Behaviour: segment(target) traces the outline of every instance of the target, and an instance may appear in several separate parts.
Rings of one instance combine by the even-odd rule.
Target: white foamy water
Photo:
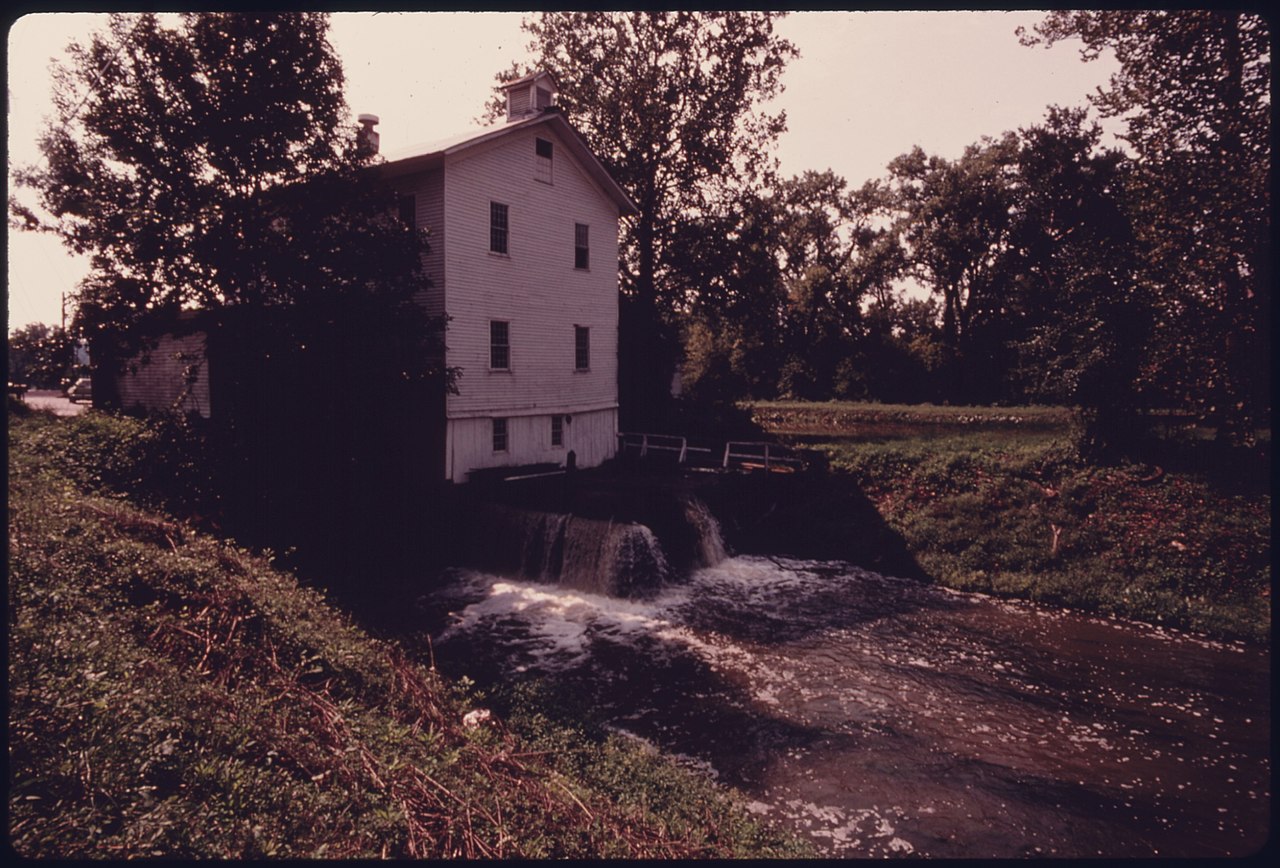
[[[1269,660],[1264,652],[1208,643],[1165,630],[955,592],[834,563],[737,556],[695,573],[687,584],[665,587],[651,600],[629,600],[476,573],[458,573],[431,606],[452,612],[450,624],[435,637],[438,652],[494,679],[540,675],[567,682],[625,733],[746,794],[755,812],[791,825],[832,856],[1238,855],[1265,838],[1269,801]]]

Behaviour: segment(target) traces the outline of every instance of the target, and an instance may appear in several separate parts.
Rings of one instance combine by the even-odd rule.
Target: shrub
[[[1086,461],[1072,444],[1070,416],[1052,408],[910,408],[843,405],[776,403],[756,406],[756,416],[775,428],[824,414],[829,430],[845,429],[839,436],[806,433],[805,441],[825,451],[833,468],[862,489],[927,574],[953,587],[1019,596],[1210,631],[1222,636],[1266,641],[1270,629],[1270,494],[1246,482],[1268,472],[1267,453],[1234,456],[1227,474],[1213,443],[1205,444],[1199,462],[1180,455],[1179,470],[1132,462],[1103,466]],[[1030,428],[997,420],[1002,417],[1039,420]],[[1252,474],[1236,466],[1240,460],[1254,467]]]
[[[567,729],[558,742],[565,756],[592,755],[592,767],[624,769],[577,780],[497,719],[474,731],[462,723],[475,698],[465,687],[447,684],[396,644],[371,638],[317,592],[272,569],[266,559],[127,502],[112,487],[142,480],[148,448],[162,451],[182,442],[172,430],[114,416],[75,422],[35,414],[10,426],[9,662],[10,844],[30,858],[205,858],[684,857],[794,852],[784,836],[762,830],[720,792],[691,780],[669,764],[605,743],[587,743]],[[596,784],[612,778],[624,783],[633,800]],[[723,818],[715,828],[682,818]],[[81,478],[111,496],[85,494]],[[660,791],[677,794],[666,801],[644,795]]]

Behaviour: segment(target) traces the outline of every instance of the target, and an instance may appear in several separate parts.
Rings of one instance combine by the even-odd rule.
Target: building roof
[[[445,158],[519,130],[549,124],[560,132],[574,155],[590,176],[616,204],[622,216],[635,216],[640,211],[595,155],[590,150],[581,136],[559,111],[548,110],[529,118],[462,132],[446,138],[394,150],[384,154],[386,161],[382,168],[388,175],[395,176],[437,167],[443,164]]]
[[[550,78],[553,83],[558,87],[558,83],[554,75],[547,71],[543,70],[536,70],[523,76],[505,83],[499,86],[504,90],[519,86],[529,82],[544,78]]]

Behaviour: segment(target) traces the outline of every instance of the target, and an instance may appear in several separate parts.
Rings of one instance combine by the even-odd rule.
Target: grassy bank
[[[14,411],[9,414],[9,841],[22,856],[50,858],[459,857],[704,857],[797,855],[797,845],[757,823],[725,792],[617,739],[549,719],[531,706],[511,722],[476,714],[478,698],[390,643],[372,638],[316,591],[274,569],[268,559],[201,532],[170,514],[144,508],[122,491],[149,492],[147,448],[171,442],[171,436],[136,422],[91,415],[65,420]],[[194,497],[200,467],[178,461],[168,472],[188,473]]]
[[[1057,408],[983,408],[770,402],[750,406],[754,417],[766,430],[825,452],[833,470],[861,489],[927,575],[951,587],[1026,598],[1202,631],[1221,637],[1265,641],[1270,630],[1270,451],[1226,454],[1192,433],[1153,441],[1146,461],[1099,467],[1080,460],[1073,447],[1070,413]]]

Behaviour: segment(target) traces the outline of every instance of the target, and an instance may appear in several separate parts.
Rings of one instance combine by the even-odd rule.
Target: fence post
[[[678,461],[679,464],[683,465],[686,461],[687,449],[687,438],[681,436],[681,448]]]
[[[647,433],[641,435],[642,437],[640,456],[641,458],[646,457],[647,453],[647,445],[648,437]]]
[[[768,471],[770,467],[770,448],[768,443],[765,444],[764,457],[765,461],[764,462],[765,470]]]
[[[729,467],[730,453],[732,441],[725,442],[726,443],[722,466],[725,470]]]

